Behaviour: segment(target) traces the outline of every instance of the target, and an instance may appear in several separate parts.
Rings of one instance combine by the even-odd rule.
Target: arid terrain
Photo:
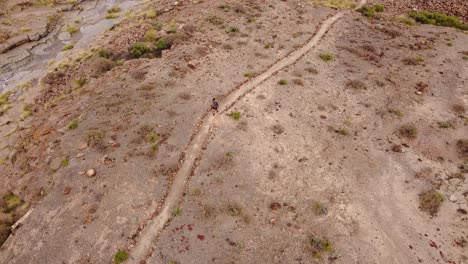
[[[465,1],[384,0],[380,1],[316,0],[136,1],[98,1],[0,0],[0,263],[167,263],[435,263],[468,264],[468,83],[468,7]],[[213,97],[221,104],[218,112],[209,110]]]

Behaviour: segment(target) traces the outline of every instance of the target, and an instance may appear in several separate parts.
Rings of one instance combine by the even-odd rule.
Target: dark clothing
[[[211,108],[215,110],[218,110],[219,106],[219,103],[217,101],[213,101],[211,105]]]

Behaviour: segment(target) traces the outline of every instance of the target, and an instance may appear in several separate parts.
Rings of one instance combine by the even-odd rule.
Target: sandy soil
[[[316,8],[301,1],[279,1],[266,5],[261,1],[225,1],[222,6],[214,2],[163,1],[145,11],[157,10],[157,19],[146,12],[131,18],[102,36],[85,55],[74,54],[65,67],[57,63],[49,74],[20,97],[12,95],[13,107],[0,117],[2,192],[9,190],[33,205],[29,215],[0,248],[0,263],[27,263],[39,260],[49,263],[108,263],[119,249],[130,253],[129,262],[140,263],[466,263],[468,183],[465,179],[467,156],[463,143],[467,134],[466,106],[468,74],[466,56],[467,35],[459,30],[429,26],[410,27],[384,21],[364,19],[359,13],[346,11],[330,20],[339,10]],[[157,36],[176,37],[171,49],[135,60],[128,53],[131,44],[143,40],[150,27],[157,27]],[[420,193],[433,189],[445,197],[440,210],[432,214],[419,209]],[[213,96],[221,102],[221,112],[213,116],[207,112]],[[24,111],[21,99],[31,107],[32,117],[20,119]],[[318,44],[303,48],[318,31],[322,36]],[[111,51],[109,59],[98,57],[98,47]],[[322,61],[323,54],[332,54],[333,60]],[[400,128],[408,123],[415,127],[402,132]],[[87,176],[88,169],[95,169],[96,175]],[[291,51],[300,54],[288,61]],[[78,79],[87,80],[77,88]]]

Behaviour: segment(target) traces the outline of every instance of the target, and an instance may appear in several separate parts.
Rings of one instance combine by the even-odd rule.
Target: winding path
[[[160,212],[145,229],[137,243],[130,253],[128,263],[132,263],[139,264],[141,260],[145,260],[150,252],[153,243],[157,238],[171,217],[172,210],[179,204],[185,190],[186,184],[201,155],[205,141],[208,139],[212,125],[220,115],[215,115],[207,114],[202,120],[197,131],[195,133],[190,146],[186,150],[184,159],[179,170],[176,175],[170,191]],[[303,56],[317,46],[319,42],[325,35],[332,25],[346,14],[348,11],[344,10],[325,20],[317,32],[308,43],[277,62],[264,72],[242,85],[236,90],[228,95],[222,103],[220,113],[227,111],[240,99],[249,93],[266,80],[282,69],[296,62]],[[365,4],[367,0],[361,0],[358,6],[358,8]]]

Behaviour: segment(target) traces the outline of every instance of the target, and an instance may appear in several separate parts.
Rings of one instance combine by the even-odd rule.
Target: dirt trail
[[[128,263],[140,263],[140,261],[146,259],[148,253],[151,248],[153,242],[158,236],[171,216],[173,209],[178,205],[186,187],[186,183],[196,163],[200,156],[204,143],[210,134],[211,127],[218,118],[219,114],[215,116],[208,114],[201,122],[198,130],[196,131],[191,144],[185,153],[185,157],[175,178],[171,189],[160,212],[142,234],[139,240],[130,254]],[[254,89],[266,80],[282,69],[298,61],[301,57],[314,48],[325,35],[332,25],[346,14],[346,10],[338,13],[324,21],[315,35],[307,44],[277,62],[264,72],[238,88],[236,91],[228,95],[221,104],[220,114],[230,109],[236,102]],[[357,8],[363,6],[367,0],[361,0]]]

